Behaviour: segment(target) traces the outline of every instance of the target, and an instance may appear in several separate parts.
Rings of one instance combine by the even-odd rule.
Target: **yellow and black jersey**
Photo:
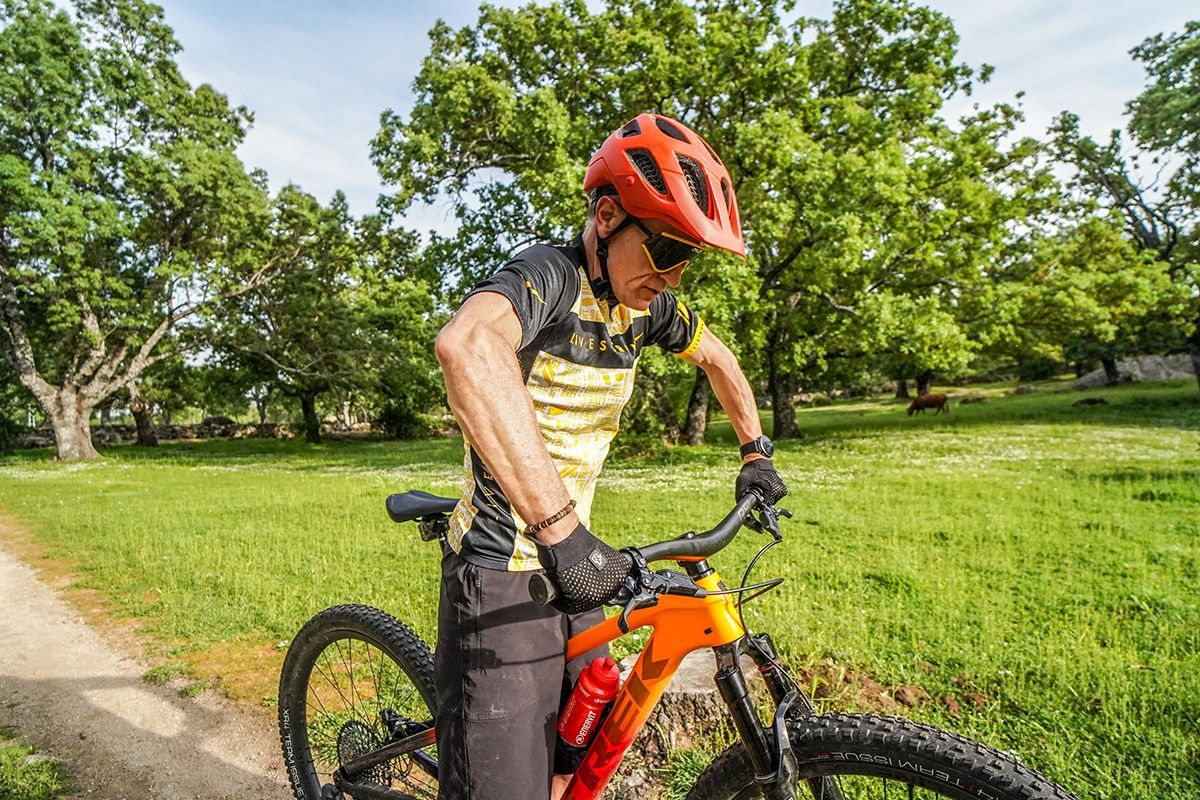
[[[470,293],[496,292],[510,300],[523,330],[517,357],[544,441],[584,524],[588,525],[595,484],[619,425],[620,415],[631,394],[637,358],[643,346],[658,345],[680,356],[694,353],[704,333],[704,322],[666,290],[643,312],[595,300],[586,272],[586,257],[579,237],[565,246],[536,245],[525,250],[495,274],[476,285]],[[450,520],[449,544],[461,557],[484,568],[517,571],[539,568],[534,544],[518,533],[527,523],[516,514],[494,477],[467,441],[461,498]]]

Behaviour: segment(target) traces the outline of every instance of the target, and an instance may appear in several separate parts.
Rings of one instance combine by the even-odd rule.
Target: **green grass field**
[[[747,623],[774,635],[789,663],[847,669],[891,687],[918,685],[930,698],[903,712],[1012,751],[1083,797],[1127,800],[1200,797],[1200,397],[1190,381],[1114,388],[1086,393],[1107,398],[1107,406],[1073,408],[1081,393],[994,394],[989,404],[953,407],[949,415],[906,417],[902,405],[881,400],[800,411],[804,440],[780,443],[776,462],[791,487],[784,543],[765,557],[754,577],[784,576],[784,586],[748,607]],[[64,466],[47,463],[45,451],[0,458],[0,511],[23,524],[46,558],[71,565],[80,587],[98,590],[113,616],[136,618],[155,658],[188,664],[196,681],[217,678],[230,694],[269,703],[284,644],[308,617],[327,605],[353,600],[383,607],[433,640],[437,575],[437,550],[419,541],[414,526],[393,526],[382,511],[385,494],[410,488],[454,495],[461,473],[461,440],[342,444],[311,447],[292,442],[218,442],[110,449],[102,463]],[[715,422],[708,447],[676,448],[641,460],[609,463],[595,501],[592,527],[617,545],[643,543],[713,524],[730,507],[737,462],[728,425]],[[733,582],[764,540],[748,531],[713,563]],[[853,692],[834,692],[826,703],[853,702]]]

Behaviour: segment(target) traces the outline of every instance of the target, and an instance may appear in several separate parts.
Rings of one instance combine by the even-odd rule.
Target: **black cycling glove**
[[[737,479],[735,489],[735,500],[741,500],[752,487],[758,489],[767,504],[774,505],[788,493],[787,487],[769,459],[754,459],[744,464]]]
[[[564,613],[577,614],[599,607],[613,598],[624,583],[631,570],[632,561],[629,555],[615,550],[589,532],[582,523],[567,538],[549,547],[537,542],[538,558],[548,577],[559,589],[560,593],[553,606]]]

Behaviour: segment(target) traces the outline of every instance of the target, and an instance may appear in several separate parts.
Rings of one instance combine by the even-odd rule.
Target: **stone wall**
[[[264,438],[289,439],[294,435],[286,424],[254,424],[238,423],[228,419],[210,418],[200,423],[179,425],[155,425],[155,433],[159,440],[200,440],[222,438]],[[109,425],[105,426],[92,426],[92,441],[98,446],[132,443],[136,441],[136,430],[134,425]],[[38,428],[26,435],[20,446],[26,448],[54,447],[55,442],[52,428]]]

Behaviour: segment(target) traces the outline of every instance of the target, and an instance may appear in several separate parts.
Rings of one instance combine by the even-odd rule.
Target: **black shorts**
[[[438,708],[436,720],[440,800],[542,800],[549,795],[558,713],[578,675],[593,659],[609,655],[607,645],[591,651],[565,664],[565,639],[604,620],[600,609],[573,616],[531,602],[527,586],[531,573],[491,570],[469,563],[448,549],[443,558],[435,668]]]

